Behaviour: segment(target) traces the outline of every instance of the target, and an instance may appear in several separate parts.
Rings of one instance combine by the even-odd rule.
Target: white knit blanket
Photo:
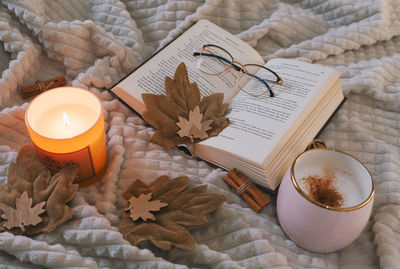
[[[19,87],[65,74],[70,85],[86,88],[98,95],[104,103],[108,154],[108,164],[105,176],[96,184],[80,190],[71,205],[76,212],[75,216],[52,233],[29,237],[0,233],[0,268],[269,268],[400,268],[400,0],[296,0],[281,2],[273,0],[179,0],[142,0],[138,1],[96,0],[38,0],[14,1],[0,0],[0,184],[7,181],[7,169],[22,145],[30,141],[23,121],[27,102],[19,97]],[[366,228],[358,239],[345,249],[331,254],[317,254],[302,249],[289,240],[280,228],[276,215],[275,201],[257,215],[223,182],[225,171],[211,167],[202,161],[193,160],[176,150],[168,152],[148,141],[154,131],[137,116],[112,97],[106,90],[122,77],[195,22],[203,18],[208,19],[221,26],[256,48],[266,60],[275,57],[293,58],[334,67],[340,72],[347,101],[320,136],[327,144],[355,155],[371,170],[376,183],[376,194],[373,213]],[[217,211],[210,215],[208,225],[191,230],[196,242],[195,251],[186,251],[174,248],[169,251],[161,251],[149,244],[139,248],[129,244],[118,230],[123,204],[122,193],[137,177],[149,183],[164,174],[174,177],[187,174],[191,180],[191,186],[207,184],[209,191],[224,194],[228,199]]]

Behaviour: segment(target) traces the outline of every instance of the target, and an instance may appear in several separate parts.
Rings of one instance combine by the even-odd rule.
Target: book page
[[[227,117],[229,118],[230,124],[217,137],[213,137],[201,142],[198,146],[200,148],[204,145],[222,150],[231,155],[236,155],[252,163],[261,165],[272,150],[279,150],[278,142],[282,142],[282,138],[287,135],[290,129],[296,130],[296,124],[300,124],[301,121],[296,122],[299,117],[318,103],[323,95],[323,90],[328,90],[330,86],[326,84],[329,79],[334,83],[333,74],[336,70],[316,65],[285,59],[275,59],[268,62],[266,66],[280,75],[283,81],[283,86],[274,86],[273,90],[276,96],[271,98],[268,94],[257,98],[250,96],[242,91],[232,100]],[[255,86],[250,81],[244,89]],[[258,73],[261,78],[262,74]]]
[[[264,64],[262,57],[250,46],[246,43],[218,26],[206,20],[201,20],[185,32],[179,37],[140,67],[114,86],[111,90],[127,103],[133,107],[134,103],[130,103],[128,99],[132,96],[137,102],[143,103],[141,93],[165,94],[165,76],[173,77],[176,69],[181,62],[185,63],[187,67],[190,81],[197,83],[203,97],[215,93],[220,92],[224,93],[224,101],[227,102],[237,93],[238,89],[236,81],[237,71],[233,70],[226,72],[218,76],[214,76],[203,73],[197,69],[197,57],[193,56],[193,52],[200,52],[204,44],[212,44],[217,45],[228,51],[234,58],[234,60],[244,63],[253,63]],[[146,107],[140,105],[133,108],[141,114]]]

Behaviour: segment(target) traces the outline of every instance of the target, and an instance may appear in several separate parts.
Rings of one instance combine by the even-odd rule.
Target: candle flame
[[[66,112],[63,113],[63,118],[64,126],[67,127],[70,125],[70,121],[68,116]]]

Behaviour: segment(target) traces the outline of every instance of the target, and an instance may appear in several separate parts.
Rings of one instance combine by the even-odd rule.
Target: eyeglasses
[[[250,95],[256,97],[260,97],[267,93],[272,97],[275,95],[272,89],[275,85],[282,85],[283,82],[279,75],[270,69],[261,65],[255,64],[246,64],[244,65],[234,60],[232,55],[223,48],[216,45],[209,44],[203,46],[202,51],[193,53],[193,56],[198,57],[198,61],[197,66],[200,71],[207,74],[216,76],[228,71],[232,68],[239,72],[235,75],[225,77],[226,83],[233,77],[241,90]],[[249,83],[249,86],[245,87],[243,86]]]

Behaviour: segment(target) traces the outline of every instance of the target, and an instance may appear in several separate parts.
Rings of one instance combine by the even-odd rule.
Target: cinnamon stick
[[[245,191],[241,193],[241,197],[245,200],[254,211],[258,213],[264,206],[270,203],[270,199],[266,196],[252,183]],[[228,172],[224,179],[228,185],[229,185],[237,191],[239,187],[249,183],[249,179],[245,176],[238,170],[234,168]]]
[[[44,81],[37,81],[33,84],[28,86],[25,86],[21,87],[21,97],[24,99],[28,98],[41,93],[47,90],[57,87],[63,86],[67,84],[67,80],[66,80],[65,76],[60,76]]]
[[[253,185],[247,189],[248,193],[259,203],[262,207],[270,203],[270,199],[266,196],[254,185]],[[250,180],[238,170],[235,168],[228,172],[228,175],[233,179],[240,185],[245,184],[245,183]]]

